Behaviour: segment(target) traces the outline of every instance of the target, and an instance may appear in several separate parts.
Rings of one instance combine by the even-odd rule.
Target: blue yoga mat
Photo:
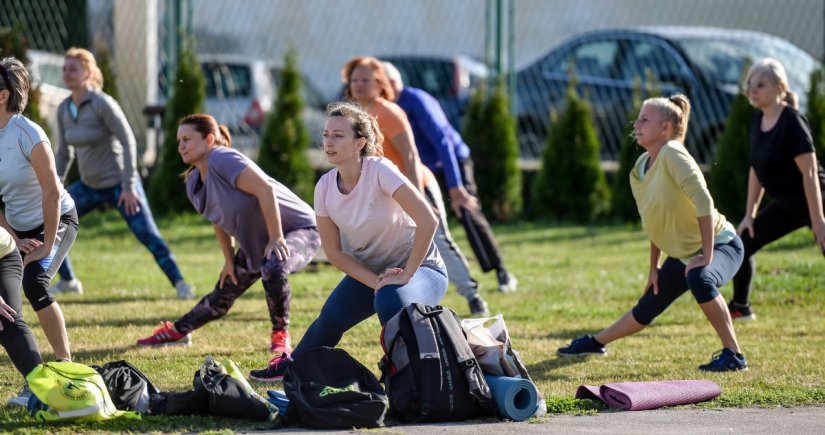
[[[536,387],[530,380],[518,378],[484,375],[485,379],[490,387],[494,401],[499,411],[501,417],[511,419],[515,421],[522,421],[531,417],[536,411],[538,407],[538,393]]]
[[[268,397],[268,401],[276,406],[279,410],[279,414],[283,416],[286,412],[288,407],[289,401],[284,392],[276,390],[268,390],[267,393]]]

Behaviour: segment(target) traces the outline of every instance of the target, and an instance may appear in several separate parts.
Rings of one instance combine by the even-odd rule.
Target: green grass
[[[759,318],[756,322],[736,323],[736,331],[751,367],[743,373],[705,374],[695,369],[722,346],[689,293],[681,298],[647,330],[612,344],[607,358],[559,359],[554,350],[580,334],[594,332],[610,324],[632,306],[641,294],[647,271],[648,242],[640,229],[622,226],[570,226],[521,224],[495,228],[509,269],[519,277],[519,291],[512,294],[497,294],[493,274],[482,275],[474,262],[472,266],[493,312],[504,312],[515,347],[522,356],[552,412],[588,414],[600,409],[594,402],[572,399],[579,384],[675,379],[711,379],[722,387],[723,395],[701,407],[785,406],[825,403],[825,321],[825,278],[822,255],[817,252],[808,229],[790,235],[760,253],[753,303]],[[192,301],[180,301],[146,250],[132,237],[119,217],[110,212],[93,214],[81,220],[81,233],[71,253],[75,268],[84,283],[85,295],[60,295],[76,361],[92,365],[124,358],[140,368],[163,390],[190,390],[192,376],[206,355],[233,359],[243,371],[264,366],[268,359],[269,324],[262,287],[257,283],[235,305],[227,316],[196,331],[190,348],[135,349],[134,340],[150,334],[159,320],[174,320],[194,305]],[[34,422],[20,409],[0,406],[0,429],[20,433],[48,431],[71,432],[115,431],[164,432],[235,431],[267,427],[264,423],[205,417],[146,417],[142,420],[86,425],[44,426]],[[175,253],[186,278],[197,286],[199,296],[211,291],[223,260],[210,226],[196,215],[160,221],[161,230]],[[289,279],[293,290],[291,331],[297,343],[342,274],[330,266],[321,266],[316,272],[300,272]],[[340,345],[377,373],[379,323],[374,316],[346,334]],[[20,388],[22,380],[3,351],[0,355],[0,401],[4,402]],[[24,315],[33,328],[46,360],[54,358],[32,311],[25,303]],[[466,303],[452,288],[443,302],[462,315],[468,315]],[[459,227],[452,230],[466,254],[471,252]],[[727,285],[722,291],[728,298],[732,289]],[[258,384],[262,393],[268,385]]]

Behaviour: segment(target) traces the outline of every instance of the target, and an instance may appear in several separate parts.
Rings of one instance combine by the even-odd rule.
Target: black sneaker
[[[598,344],[594,341],[594,337],[590,335],[586,335],[573,340],[570,345],[557,349],[557,354],[564,357],[583,356],[592,355],[599,356],[603,356],[607,355],[607,351],[606,347]]]
[[[745,357],[742,353],[738,354],[727,348],[723,348],[721,351],[717,352],[712,356],[712,360],[708,363],[699,366],[699,370],[703,371],[716,372],[747,370],[747,362]]]
[[[516,291],[518,283],[518,281],[514,275],[502,269],[497,271],[498,290],[503,293],[507,293]]]
[[[479,296],[477,296],[468,302],[470,310],[471,316],[489,316],[490,315],[488,304]]]
[[[258,370],[251,370],[249,374],[250,379],[267,382],[281,382],[286,370],[292,362],[292,358],[286,353],[281,354],[276,356],[269,361],[267,368]]]
[[[756,320],[756,315],[752,310],[750,304],[741,304],[731,301],[728,305],[729,312],[731,317],[733,321],[747,321]]]

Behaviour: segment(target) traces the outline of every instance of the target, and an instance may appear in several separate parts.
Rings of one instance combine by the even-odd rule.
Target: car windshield
[[[791,87],[795,89],[808,83],[808,79],[805,75],[815,68],[815,62],[810,56],[795,47],[771,39],[743,41],[691,38],[679,40],[679,43],[686,54],[692,61],[711,81],[729,84],[738,84],[742,78],[742,72],[746,58],[750,57],[751,61],[766,57],[775,58],[785,66]]]
[[[453,96],[454,68],[451,61],[435,60],[413,58],[409,59],[401,59],[387,58],[399,71],[405,85],[425,90],[427,92],[436,98],[447,98]]]

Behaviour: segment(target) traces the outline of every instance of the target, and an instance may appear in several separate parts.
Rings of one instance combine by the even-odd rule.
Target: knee
[[[374,301],[374,309],[379,318],[380,323],[383,325],[388,321],[404,307],[397,290],[399,286],[386,286],[377,291]]]
[[[273,261],[266,261],[262,266],[261,272],[262,278],[266,281],[278,281],[285,282],[289,274],[289,271],[285,262],[279,261],[276,259]]]
[[[638,303],[631,311],[634,320],[645,327],[651,324],[653,321],[660,313],[656,312],[650,307],[645,307]]]
[[[689,271],[687,277],[687,283],[694,297],[698,303],[702,303],[707,302],[715,298],[719,293],[719,292],[716,286],[716,280],[706,268],[696,268]]]
[[[44,274],[24,274],[22,285],[24,293],[34,311],[40,311],[55,302],[54,298],[47,291],[49,283],[48,277]]]

